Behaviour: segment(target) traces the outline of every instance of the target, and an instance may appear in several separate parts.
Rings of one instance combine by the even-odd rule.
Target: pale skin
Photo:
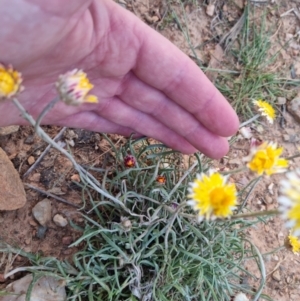
[[[226,100],[206,77],[195,63],[170,42],[127,11],[111,0],[12,0],[8,1],[0,0],[0,62],[11,64],[23,74],[25,90],[17,97],[30,114],[36,118],[42,110],[56,95],[54,84],[59,75],[75,68],[84,70],[95,87],[91,92],[99,97],[99,104],[86,104],[76,107],[68,106],[60,101],[45,117],[41,123],[88,129],[99,132],[116,133],[128,136],[133,133],[154,138],[183,153],[192,153],[198,150],[213,158],[220,158],[228,152],[227,137],[232,135],[237,131],[239,124],[236,114]],[[11,101],[0,101],[0,126],[15,124],[27,124]]]

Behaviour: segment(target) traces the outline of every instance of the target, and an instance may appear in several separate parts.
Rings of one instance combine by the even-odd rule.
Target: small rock
[[[2,283],[6,282],[6,280],[4,276],[5,275],[1,273],[0,276],[0,283]]]
[[[66,143],[72,147],[76,146],[75,145],[75,143],[73,139],[66,139],[66,141],[65,139]]]
[[[274,188],[274,183],[272,183],[268,186],[268,190],[271,195],[274,195],[273,186]]]
[[[290,142],[290,135],[284,134],[283,136],[283,140],[286,142]]]
[[[240,159],[236,158],[232,159],[231,158],[228,162],[228,163],[233,165],[237,165],[241,164],[241,163]]]
[[[11,125],[13,126],[0,127],[0,136],[4,136],[17,132],[19,130],[19,126],[15,125]]]
[[[73,238],[70,236],[64,236],[62,239],[62,243],[65,245],[69,245],[73,242]]]
[[[40,239],[44,239],[45,238],[46,230],[47,232],[47,227],[45,226],[39,226],[36,233],[36,237]]]
[[[290,296],[290,300],[293,301],[299,300],[299,295],[297,294],[292,294],[291,292]]]
[[[249,300],[245,294],[240,292],[241,293],[239,293],[235,296],[234,301],[249,301]]]
[[[244,138],[249,139],[252,137],[251,128],[249,127],[242,127],[239,131]]]
[[[266,204],[272,204],[273,202],[273,201],[272,197],[271,197],[267,195],[268,196],[265,196],[264,200]]]
[[[80,183],[80,176],[77,174],[73,174],[71,177],[71,179],[72,181]]]
[[[277,255],[273,255],[273,259],[276,261],[279,261],[279,257]]]
[[[33,165],[35,162],[35,158],[32,156],[30,156],[27,160],[27,161],[29,165]]]
[[[72,254],[74,250],[71,248],[69,248],[64,250],[61,252],[65,255],[69,255]]]
[[[264,130],[263,126],[259,124],[259,125],[256,126],[256,129],[258,133],[262,134],[264,131]]]
[[[277,103],[278,105],[282,105],[286,104],[286,100],[287,101],[285,97],[278,97],[277,99]]]
[[[272,278],[277,281],[280,282],[281,280],[281,276],[279,270],[277,270],[272,273]]]
[[[18,173],[4,151],[0,147],[0,164],[1,168],[0,177],[0,210],[15,210],[20,208],[24,206],[26,202],[26,194]]]
[[[291,284],[292,283],[292,279],[289,275],[286,279],[286,283],[289,284]]]
[[[206,13],[207,15],[212,17],[214,14],[215,9],[215,5],[211,4],[209,4],[206,9]]]
[[[51,219],[51,202],[49,199],[45,199],[36,204],[32,210],[33,215],[40,225],[44,226],[48,225],[47,224]]]
[[[41,177],[41,173],[35,173],[31,176],[30,177],[30,181],[38,183],[39,182],[40,182]]]
[[[68,222],[66,218],[65,218],[61,215],[60,214],[56,214],[53,218],[53,222],[58,226],[60,227],[64,227],[67,226]]]
[[[244,7],[244,0],[234,0],[234,3],[241,9],[245,8]]]
[[[34,141],[35,135],[29,135],[24,141],[25,144],[32,144]]]
[[[300,99],[299,97],[296,97],[288,104],[287,108],[290,113],[295,119],[296,121],[300,123]]]
[[[33,286],[30,298],[30,301],[65,301],[67,297],[65,289],[65,283],[60,280],[54,278],[50,276],[44,276],[37,279]],[[29,286],[32,282],[33,278],[32,274],[29,274],[24,277],[11,283],[6,287],[5,291],[11,294],[0,295],[0,301],[23,301],[27,300],[26,296]]]
[[[34,227],[38,226],[37,222],[33,219],[30,219],[29,222],[30,225]]]

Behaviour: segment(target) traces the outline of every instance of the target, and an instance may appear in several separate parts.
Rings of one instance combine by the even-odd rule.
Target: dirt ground
[[[81,188],[74,183],[78,178],[70,162],[51,148],[50,151],[35,170],[27,177],[23,179],[27,196],[27,203],[24,208],[10,212],[0,212],[1,230],[1,238],[11,244],[21,247],[26,251],[35,253],[39,252],[45,256],[54,256],[62,259],[68,258],[82,246],[68,249],[68,245],[80,236],[81,232],[75,230],[69,225],[64,228],[58,228],[54,223],[50,224],[45,234],[41,234],[38,224],[32,216],[32,209],[36,203],[47,196],[25,185],[29,184],[45,191],[50,192],[66,200],[78,207],[82,206]],[[225,54],[218,44],[223,36],[234,26],[242,14],[245,3],[241,0],[223,1],[214,1],[216,10],[214,16],[208,16],[206,10],[208,1],[182,1],[186,20],[185,30],[188,34],[191,43],[196,49],[192,52],[185,36],[180,29],[178,23],[168,19],[170,7],[165,0],[119,0],[120,4],[133,12],[150,26],[159,31],[193,59],[197,56],[203,63],[217,69],[222,67]],[[267,283],[264,293],[270,296],[276,301],[292,301],[300,300],[300,259],[287,248],[282,248],[279,252],[265,256]],[[22,177],[47,146],[29,127],[21,127],[18,132],[8,136],[0,137],[0,145],[7,154]],[[84,165],[92,165],[104,169],[109,162],[109,146],[99,134],[80,130],[67,129],[60,141],[68,144],[78,162]],[[297,152],[300,140],[299,125],[292,117],[287,114],[284,129],[277,120],[272,127],[263,121],[259,126],[248,125],[254,138],[267,141],[275,141],[285,148],[284,156],[291,156]],[[275,41],[278,37],[284,40],[298,32],[300,25],[299,19],[294,14],[280,18],[281,14],[296,6],[297,1],[274,0],[276,1],[255,1],[257,7],[268,10],[267,17],[269,27],[274,26],[274,44],[271,51],[276,51],[278,45]],[[247,232],[251,240],[258,248],[262,254],[271,252],[277,248],[283,246],[288,233],[280,219],[273,216],[264,224],[259,224]],[[278,175],[261,180],[248,200],[247,205],[251,209],[260,210],[277,208],[278,184],[283,175]],[[233,144],[230,154],[225,158],[215,163],[215,167],[223,170],[243,167],[242,158],[248,154],[250,140],[240,136],[238,140]],[[280,55],[273,67],[273,71],[280,70],[290,76],[289,68],[292,64],[295,68],[296,76],[300,75],[299,45],[295,41],[286,48],[280,50]],[[84,221],[77,208],[50,198],[52,205],[52,216],[59,213],[78,225],[83,225]],[[238,188],[243,188],[253,176],[243,174],[233,178],[237,181]],[[19,255],[9,268],[26,265],[26,260]],[[44,127],[53,138],[59,131],[59,127]],[[182,18],[182,7],[174,5],[172,9]],[[121,136],[113,136],[114,142],[118,144],[125,142]],[[299,166],[300,160],[296,159],[291,164],[291,170]],[[259,278],[258,272],[253,270],[250,262],[245,266]],[[213,81],[216,75],[210,72],[209,76]],[[248,284],[258,287],[259,281]],[[0,261],[2,272],[4,267]]]

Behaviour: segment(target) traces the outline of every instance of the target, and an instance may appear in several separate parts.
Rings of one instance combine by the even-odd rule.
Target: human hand
[[[132,14],[110,0],[68,0],[64,1],[30,0],[12,0],[0,7],[0,14],[5,17],[0,19],[0,61],[6,64],[10,63],[23,74],[25,90],[18,98],[30,114],[36,118],[42,110],[56,95],[54,83],[59,75],[75,68],[84,70],[95,87],[91,92],[99,97],[99,104],[84,104],[78,107],[72,107],[60,102],[45,116],[42,123],[88,129],[88,130],[129,135],[135,133],[152,137],[177,150],[187,153],[192,153],[198,150],[213,158],[221,158],[229,149],[226,137],[234,134],[238,128],[238,117],[224,98],[196,65],[184,54],[170,42],[145,24]],[[0,126],[12,124],[26,124],[11,102],[8,100],[0,103]]]

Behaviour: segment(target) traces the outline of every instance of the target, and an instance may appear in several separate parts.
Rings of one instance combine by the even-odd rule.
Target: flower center
[[[223,187],[216,187],[218,188],[214,188],[210,193],[210,197],[211,203],[213,208],[218,208],[221,206],[222,206],[226,205],[227,201],[228,198],[226,193],[225,192]]]
[[[15,86],[15,82],[12,76],[5,71],[0,71],[0,94],[7,95],[14,91]]]

